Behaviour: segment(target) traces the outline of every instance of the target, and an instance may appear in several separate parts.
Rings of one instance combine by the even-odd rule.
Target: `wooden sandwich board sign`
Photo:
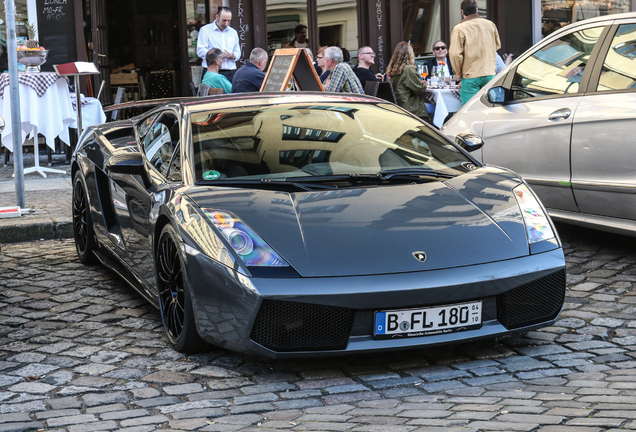
[[[323,87],[312,63],[305,49],[301,48],[285,48],[276,50],[272,58],[264,80],[260,90],[261,92],[276,91],[286,91],[289,83],[295,84],[297,90],[306,91],[324,91]]]

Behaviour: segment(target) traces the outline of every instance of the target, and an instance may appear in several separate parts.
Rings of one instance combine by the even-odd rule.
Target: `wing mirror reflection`
[[[455,142],[468,152],[472,152],[479,149],[484,145],[484,141],[479,135],[468,132],[464,132],[457,135],[455,139]]]
[[[506,89],[502,87],[498,86],[499,87],[494,87],[488,90],[487,96],[490,103],[495,104],[502,104],[506,102]]]

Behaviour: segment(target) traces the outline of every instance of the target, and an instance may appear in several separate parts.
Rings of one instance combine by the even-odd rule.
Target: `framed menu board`
[[[272,58],[260,91],[283,91],[287,90],[288,84],[293,81],[299,91],[324,91],[323,87],[317,74],[305,49],[299,48],[285,48],[276,50]]]

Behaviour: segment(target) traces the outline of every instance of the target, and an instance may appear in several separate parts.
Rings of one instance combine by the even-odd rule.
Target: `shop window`
[[[597,91],[605,91],[631,89],[636,89],[636,24],[624,24],[619,27],[617,32],[613,39],[609,50],[605,59],[598,84]]]
[[[267,22],[268,45],[267,49],[271,58],[275,50],[286,47],[295,37],[294,29],[298,24],[308,25],[307,8],[307,0],[292,0],[288,1],[278,0],[266,0]]]
[[[538,50],[518,65],[513,81],[511,91],[512,99],[521,99],[570,93],[577,93],[579,89],[579,84],[584,73],[590,55],[604,28],[600,26],[567,34]]]
[[[342,38],[341,36],[342,32],[342,25],[332,25],[320,27],[319,32],[319,37],[321,46],[341,46],[341,42]]]
[[[342,48],[345,59],[350,61],[352,57],[357,58],[357,50],[359,46],[358,32],[357,9],[358,4],[356,0],[349,0],[337,2],[330,0],[317,0],[317,22],[319,30],[319,46],[338,46]]]
[[[416,56],[423,55],[432,51],[432,45],[437,41],[441,39],[441,29],[440,0],[402,0],[402,16],[404,40],[410,41]]]
[[[461,4],[462,0],[449,0],[449,10],[450,20],[449,21],[451,33],[455,25],[459,24],[463,19],[461,11]],[[478,14],[484,18],[488,18],[487,0],[477,0]]]
[[[631,0],[602,0],[598,1],[588,0],[542,0],[542,36],[544,37],[570,23],[599,16],[628,12],[631,10]]]
[[[28,19],[27,10],[27,4],[26,0],[15,0],[15,18],[16,22],[15,26],[17,46],[26,44],[26,40],[28,39],[27,28]],[[7,38],[6,19],[2,19],[0,22],[0,45],[2,46],[0,52],[0,73],[4,72],[8,70],[7,45]],[[5,18],[5,2],[0,2],[0,17]],[[24,70],[24,66],[19,63],[18,68]]]

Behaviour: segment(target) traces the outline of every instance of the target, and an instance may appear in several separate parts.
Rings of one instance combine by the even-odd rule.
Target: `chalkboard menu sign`
[[[49,50],[48,58],[45,64],[41,66],[41,71],[53,71],[53,65],[78,61],[76,41],[74,5],[74,0],[36,0],[38,27],[38,38],[40,45]]]
[[[260,91],[285,91],[292,78],[297,90],[310,91],[323,91],[319,78],[305,50],[297,48],[276,49]]]

